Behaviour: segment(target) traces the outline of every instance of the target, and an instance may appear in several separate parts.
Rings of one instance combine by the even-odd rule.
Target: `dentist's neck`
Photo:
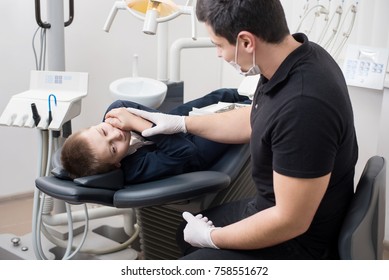
[[[296,41],[292,35],[288,35],[281,43],[277,44],[273,44],[267,43],[257,38],[256,46],[257,44],[256,53],[256,62],[261,70],[262,75],[270,80],[285,59],[296,49],[302,44]]]

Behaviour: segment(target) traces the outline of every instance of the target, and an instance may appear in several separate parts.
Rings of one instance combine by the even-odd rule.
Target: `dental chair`
[[[90,203],[125,209],[135,209],[136,217],[136,223],[139,228],[139,249],[143,259],[176,259],[180,257],[180,253],[175,241],[176,229],[183,220],[181,216],[183,211],[189,211],[195,213],[211,207],[235,200],[253,196],[256,192],[251,178],[250,157],[249,145],[231,145],[223,156],[208,170],[188,173],[139,184],[125,185],[122,171],[118,169],[105,174],[90,176],[71,180],[61,166],[60,161],[60,149],[54,154],[52,175],[37,178],[35,182],[37,189],[51,197],[73,205]]]
[[[340,233],[338,245],[339,254],[341,259],[352,260],[378,260],[383,259],[383,246],[385,227],[385,200],[386,178],[386,163],[384,158],[379,156],[373,156],[367,162],[364,169],[351,202]]]

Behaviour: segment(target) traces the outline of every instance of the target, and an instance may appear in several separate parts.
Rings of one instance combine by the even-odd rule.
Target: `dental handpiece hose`
[[[35,103],[33,103],[31,104],[32,114],[35,126],[37,127],[41,119],[40,115],[39,114]]]
[[[51,103],[51,99],[53,98],[55,106],[57,106],[57,99],[55,94],[50,94],[48,97],[48,127],[52,121],[53,117],[52,116]],[[52,134],[54,138],[59,138],[60,134],[60,131],[52,131]]]
[[[51,124],[53,118],[52,117],[52,113],[51,108],[48,113],[48,125],[50,125],[50,122]],[[52,131],[52,134],[54,138],[58,138],[60,135],[60,131]]]

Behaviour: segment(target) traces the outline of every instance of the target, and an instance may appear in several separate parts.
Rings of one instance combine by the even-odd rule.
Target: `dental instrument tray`
[[[220,113],[228,111],[247,106],[251,106],[248,104],[234,103],[222,102],[218,102],[218,103],[207,106],[201,108],[197,108],[193,107],[192,111],[189,112],[189,115],[193,116],[194,115],[203,115],[216,113]]]
[[[88,74],[75,72],[32,71],[30,78],[30,89],[24,92],[12,96],[0,118],[0,125],[6,126],[25,127],[30,128],[34,127],[56,131],[60,130],[63,124],[80,114],[81,110],[81,99],[87,95],[88,81]]]

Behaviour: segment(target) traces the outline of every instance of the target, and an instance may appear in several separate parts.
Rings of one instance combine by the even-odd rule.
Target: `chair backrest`
[[[367,162],[357,186],[356,190],[351,202],[340,233],[338,245],[339,254],[341,259],[360,259],[367,260],[382,259],[383,255],[383,245],[385,226],[385,199],[386,177],[386,166],[384,157],[373,156]]]

